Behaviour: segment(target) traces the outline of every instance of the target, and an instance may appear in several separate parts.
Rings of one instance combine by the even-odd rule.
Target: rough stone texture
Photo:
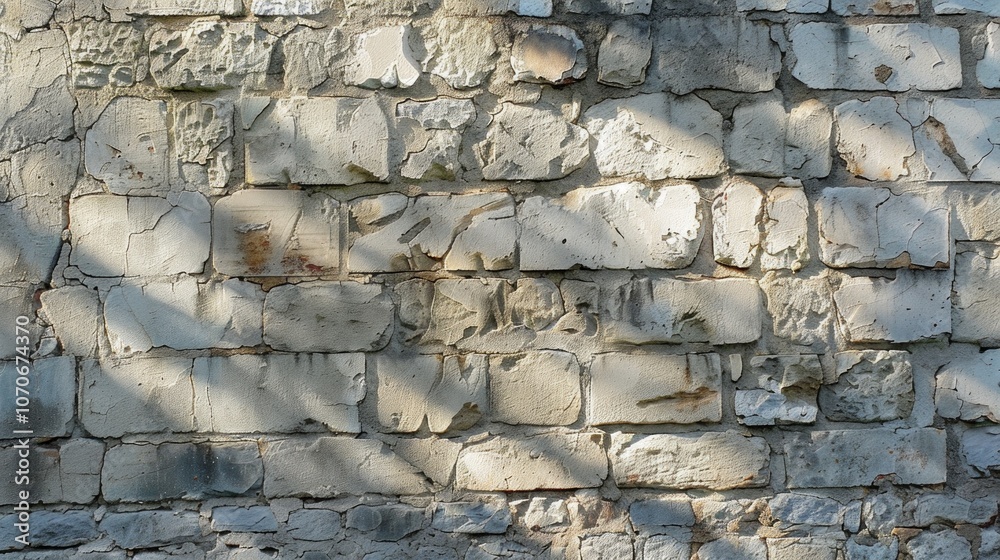
[[[832,158],[829,139],[832,133],[833,116],[826,105],[816,100],[808,100],[792,108],[788,116],[784,161],[786,173],[803,178],[820,178],[829,176],[832,166]]]
[[[150,73],[161,88],[169,89],[203,91],[245,87],[251,89],[262,89],[275,40],[256,24],[248,23],[224,22],[207,19],[194,22],[189,27],[176,31],[161,29],[154,32],[149,40]]]
[[[831,10],[838,15],[915,15],[920,13],[917,0],[832,0]]]
[[[142,45],[142,33],[137,29],[129,25],[102,21],[84,20],[68,24],[66,28],[72,62],[73,85],[78,88],[99,88],[107,86],[124,87],[131,86],[145,77],[148,64],[140,53]]]
[[[722,116],[703,100],[692,95],[679,97],[667,93],[639,94],[626,99],[610,99],[589,107],[580,121],[596,142],[594,146],[594,159],[601,174],[606,177],[628,176],[633,175],[650,180],[670,178],[696,178],[716,176],[722,173],[726,167],[723,149]]]
[[[530,499],[511,501],[511,506],[519,523],[534,530],[542,530],[548,532],[558,532],[564,529],[569,523],[569,513],[564,500],[538,497]]]
[[[296,539],[300,539],[304,541],[322,541],[333,540],[342,535],[341,522],[341,517],[338,513],[327,510],[307,510],[303,509],[292,512],[288,517],[287,525],[289,534]],[[348,528],[351,523],[348,519]]]
[[[601,317],[604,322],[604,334],[611,341],[639,344],[658,342],[709,342],[715,344],[752,342],[760,337],[763,314],[759,289],[755,282],[735,278],[691,281],[668,279],[642,279],[602,289]]]
[[[593,424],[644,424],[718,422],[722,416],[721,380],[722,376],[721,361],[718,354],[692,354],[686,355],[609,353],[596,355],[590,365],[590,411],[587,419]]]
[[[836,321],[836,316],[830,284],[825,277],[805,278],[782,276],[770,272],[761,279],[760,284],[767,300],[767,310],[773,319],[773,328],[776,335],[804,345],[822,344],[830,340]]]
[[[784,159],[787,119],[781,95],[767,95],[752,98],[736,107],[733,113],[733,129],[727,139],[726,150],[732,170],[737,173],[758,174],[768,176],[783,176],[785,170]]]
[[[707,542],[699,548],[697,553],[699,559],[710,560],[721,560],[731,558],[738,558],[746,560],[766,560],[768,556],[768,549],[763,539],[756,537],[727,537]]]
[[[906,91],[910,89],[933,91],[953,89],[962,86],[962,80],[958,30],[918,23],[906,24],[874,24],[863,26],[821,23],[804,23],[791,27],[789,34],[793,52],[797,59],[792,71],[793,76],[812,88],[829,89]]]
[[[346,527],[369,532],[373,540],[380,541],[396,541],[423,528],[425,524],[425,514],[423,510],[405,505],[371,507],[362,505],[349,510],[346,517]]]
[[[651,57],[652,44],[649,23],[622,19],[612,21],[600,46],[597,62],[598,66],[598,81],[603,84],[627,88],[642,84],[646,77],[646,70]]]
[[[32,516],[31,522],[32,528],[32,545],[43,547],[68,547],[91,542],[99,537],[97,525],[90,511],[81,511],[73,510],[62,513],[43,511],[35,512]]]
[[[264,480],[263,493],[269,498],[291,496],[320,498],[371,493],[383,493],[393,495],[419,494],[427,491],[427,484],[417,469],[393,453],[380,441],[334,437],[320,437],[279,440],[268,444],[263,451]]]
[[[325,2],[321,0],[253,0],[251,3],[251,11],[254,15],[263,16],[297,16],[318,14],[323,10]]]
[[[1000,471],[1000,447],[996,444],[1000,443],[1000,427],[990,426],[970,429],[962,435],[962,456],[974,476],[983,477],[996,476]]]
[[[644,532],[659,532],[660,529],[668,527],[691,527],[695,525],[696,521],[690,500],[685,497],[668,497],[664,498],[649,499],[635,502],[629,507],[629,516],[635,529]]]
[[[735,397],[735,410],[741,423],[752,426],[765,425],[803,423],[815,422],[817,413],[816,394],[823,377],[823,372],[818,356],[810,354],[797,355],[756,356],[751,359],[750,368],[756,382],[756,388],[745,390],[737,390]]]
[[[1000,293],[997,288],[997,278],[1000,273],[1000,266],[994,268],[993,263],[1000,254],[1000,248],[996,245],[960,243],[956,245],[955,282],[953,291],[952,322],[952,340],[957,341],[978,343],[982,346],[1000,346],[1000,322],[997,309],[990,304]]]
[[[839,541],[835,538],[770,538],[766,540],[767,546],[767,559],[772,560],[792,560],[807,558],[819,560],[838,560]]]
[[[951,302],[950,275],[946,272],[915,272],[899,270],[894,280],[860,277],[845,280],[834,294],[837,310],[849,339],[854,342],[880,341],[909,342],[936,336],[951,330]]]
[[[997,6],[986,0],[933,0],[934,11],[938,14],[954,14],[979,13],[992,16],[1000,16],[1000,6]]]
[[[195,541],[200,539],[201,535],[197,512],[167,511],[160,510],[120,513],[108,513],[99,524],[99,529],[106,534],[119,546],[125,549],[146,548]]]
[[[277,433],[300,431],[311,423],[319,423],[329,431],[354,433],[361,432],[357,406],[365,396],[365,360],[362,354],[271,354],[264,356],[239,356],[198,358],[194,360],[193,375],[195,430],[205,432],[241,433],[254,432]]]
[[[243,4],[237,0],[103,0],[104,9],[110,13],[113,21],[129,21],[128,15],[175,16],[190,16],[211,15],[234,16],[243,15]]]
[[[988,419],[994,422],[1000,422],[1000,387],[996,380],[1000,370],[1000,350],[989,350],[973,355],[955,359],[937,371],[935,396],[938,415],[944,418],[958,418],[969,421]]]
[[[353,200],[350,206],[351,217],[358,230],[352,243],[348,257],[348,268],[353,272],[387,272],[411,270],[431,270],[442,267],[448,270],[502,270],[512,267],[517,236],[513,200],[509,195],[499,193],[441,196],[425,196],[409,198],[400,194],[389,194]]]
[[[493,25],[488,19],[447,17],[439,19],[436,24],[424,37],[427,55],[422,62],[423,70],[438,76],[453,88],[460,89],[474,88],[482,84],[492,73],[498,48],[493,33]],[[453,1],[456,5],[463,6],[473,3]]]
[[[834,112],[839,132],[837,140],[838,151],[846,163],[848,172],[872,180],[891,181],[910,173],[905,160],[916,152],[911,126],[898,112],[899,108],[895,100],[888,97],[875,97],[868,101],[848,101],[837,106]]]
[[[81,361],[80,419],[89,433],[99,437],[120,437],[127,433],[180,432],[193,431],[194,425],[191,372],[192,360],[176,357],[144,357],[119,362],[90,360]]]
[[[266,506],[252,506],[247,508],[233,507],[218,507],[212,509],[212,528],[216,531],[255,532],[272,532],[278,530],[278,523],[270,508]]]
[[[468,444],[461,450],[456,467],[455,482],[456,487],[472,491],[519,491],[587,488],[599,487],[608,474],[607,458],[604,451],[604,434],[600,432],[540,432],[516,438],[497,436],[478,443]]]
[[[258,185],[298,183],[307,185],[328,184],[344,185],[385,180],[389,174],[389,135],[386,117],[376,98],[357,99],[337,97],[277,99],[253,119],[246,134],[246,171],[248,183]]]
[[[780,51],[771,38],[768,26],[739,17],[681,17],[662,19],[654,28],[654,40],[653,58],[650,68],[650,82],[664,85],[666,90],[678,94],[685,94],[697,89],[714,88],[745,92],[759,92],[772,90],[781,67]]]
[[[550,17],[553,12],[552,0],[443,0],[442,8],[445,12],[463,15],[503,15],[507,13],[512,13],[517,15],[535,17]]]
[[[643,14],[648,15],[651,10],[652,0],[568,0],[566,8],[569,13],[598,14],[630,15]]]
[[[70,262],[86,275],[95,277],[136,276],[164,276],[183,273],[201,273],[209,254],[211,231],[211,208],[205,197],[198,193],[183,192],[170,195],[167,199],[155,197],[125,197],[114,195],[93,195],[73,199],[70,204],[70,228],[73,235]]]
[[[891,476],[900,484],[938,484],[946,480],[945,431],[931,428],[895,429],[885,429],[815,431],[809,434],[786,434],[785,459],[788,487],[796,488],[870,486],[877,484],[881,478]]]
[[[378,284],[362,284],[354,282],[308,282],[304,284],[279,286],[268,292],[263,309],[264,343],[277,350],[305,352],[350,352],[375,350],[383,348],[392,332],[393,306],[386,292]]]
[[[518,81],[555,84],[560,85],[574,82],[583,78],[587,70],[587,60],[583,42],[573,29],[565,26],[549,25],[534,25],[527,32],[516,37],[512,47],[510,63],[514,71],[514,79]]]
[[[490,534],[503,534],[511,524],[511,512],[505,503],[487,503],[457,502],[438,505],[434,511],[432,527],[440,531],[448,533]]]
[[[569,121],[555,108],[543,106],[530,106],[504,103],[494,117],[483,142],[476,144],[475,151],[481,165],[484,178],[488,180],[548,180],[561,178],[581,167],[589,160],[590,154],[588,146],[589,136],[586,130]]]
[[[233,444],[205,444],[121,445],[109,448],[105,456],[101,482],[103,498],[111,502],[143,502],[170,499],[201,499],[213,496],[245,495],[260,489],[263,474],[259,450],[254,442]]]
[[[929,494],[917,498],[914,505],[914,522],[917,526],[928,527],[935,523],[970,523],[980,525],[987,524],[997,513],[997,500],[988,498],[981,498],[973,501],[969,501],[957,496],[948,496],[936,494]]]
[[[207,186],[211,190],[211,194],[222,194],[218,191],[226,188],[233,166],[234,105],[232,101],[222,98],[217,98],[176,104],[174,108],[174,124],[171,138],[181,164],[181,175],[202,190]]]
[[[379,422],[394,431],[410,433],[418,431],[426,420],[428,429],[435,434],[471,428],[489,408],[487,373],[488,358],[483,355],[463,355],[442,357],[436,356],[393,355],[384,353],[376,356],[374,369],[377,381],[376,398]]]
[[[929,192],[927,197],[908,194],[894,195],[889,189],[865,187],[861,188],[826,188],[817,203],[820,238],[821,260],[830,267],[893,268],[903,267],[922,268],[947,268],[949,264],[949,208]]]
[[[0,87],[0,148],[0,159],[6,159],[14,152],[32,145],[54,139],[66,139],[73,135],[73,112],[75,103],[69,89],[67,46],[65,35],[59,29],[26,34],[19,40],[15,41],[5,35],[0,36],[0,65],[8,77]]]
[[[983,58],[977,63],[976,74],[979,82],[983,87],[992,88],[1000,88],[1000,77],[997,76],[1000,71],[1000,24],[990,22],[987,27],[986,32],[987,45]]]
[[[862,350],[836,353],[836,382],[821,387],[819,402],[824,414],[828,419],[836,421],[875,422],[901,419],[909,416],[914,403],[913,373],[907,352],[886,350]]]
[[[946,529],[938,532],[924,532],[907,542],[906,547],[913,560],[928,560],[944,558],[959,560],[972,560],[972,553],[969,541],[953,530]]]
[[[261,341],[261,315],[264,302],[263,294],[256,285],[233,279],[217,282],[201,283],[193,277],[183,275],[173,282],[166,279],[148,281],[128,280],[110,290],[104,304],[104,320],[112,350],[118,355],[128,355],[163,346],[175,349],[228,348],[259,345]]]
[[[702,488],[716,490],[765,486],[769,479],[768,461],[770,449],[763,438],[744,436],[734,431],[669,435],[665,434],[646,435],[614,433],[609,453],[615,482],[621,487],[684,489]]]
[[[979,99],[938,99],[932,104],[930,116],[942,125],[943,133],[940,142],[948,155],[962,173],[958,177],[966,176],[968,181],[995,181],[1000,179],[1000,154],[994,154],[994,146],[990,139],[996,135],[997,126],[996,119],[1000,112],[1000,101]]]
[[[633,558],[633,546],[631,538],[627,534],[605,533],[581,538],[580,549],[580,560],[623,560]]]
[[[305,92],[321,84],[330,77],[330,68],[334,54],[337,32],[305,28],[298,28],[283,39],[282,44],[282,50],[284,57],[284,82],[286,87],[297,93]]]
[[[34,440],[28,443],[29,450],[30,490],[29,503],[64,504],[89,504],[99,495],[101,472],[105,448],[103,443],[97,440],[81,438],[75,438],[54,444],[41,444]],[[17,492],[26,488],[15,483],[15,472],[19,469],[20,453],[24,447],[16,448],[23,442],[19,440],[7,441],[8,446],[0,450],[0,465],[11,473],[11,484],[6,484],[0,491],[0,503],[7,505],[16,505],[23,501]]]
[[[29,383],[27,387],[18,384],[19,368],[24,365],[24,361],[0,361],[0,390],[11,396],[11,407],[0,421],[3,437],[11,437],[12,431],[27,428],[16,421],[14,413],[15,398],[22,395],[18,388],[26,389],[31,398],[29,418],[33,437],[59,437],[71,435],[74,415],[74,405],[76,389],[75,360],[71,357],[52,357],[35,360],[27,370]]]
[[[97,352],[98,336],[104,330],[100,302],[96,292],[83,286],[68,286],[45,291],[40,297],[42,306],[38,315],[53,326],[64,354],[78,356],[91,356]]]
[[[119,97],[109,103],[97,121],[87,132],[85,143],[85,162],[87,172],[105,183],[113,194],[136,194],[140,195],[163,194],[169,190],[169,166],[166,103],[134,97]]]
[[[760,222],[763,209],[764,195],[755,185],[746,181],[733,180],[729,182],[713,201],[712,209],[713,227],[713,247],[716,263],[741,268],[748,268],[754,263],[761,244]]]
[[[602,187],[576,189],[558,200],[540,196],[528,198],[518,209],[520,256],[521,270],[565,270],[577,265],[592,269],[684,268],[694,260],[702,239],[702,206],[697,186],[686,184],[652,188],[639,183],[631,182]]]
[[[216,202],[213,213],[212,232],[212,246],[213,264],[216,271],[231,276],[316,276],[336,271],[339,267],[340,216],[338,202],[328,195],[303,191],[250,189],[239,191]]]
[[[576,359],[572,354],[556,351],[540,351],[542,352],[517,355],[496,355],[489,358],[490,416],[492,420],[509,424],[554,425],[567,425],[575,423],[581,410],[580,367]],[[536,405],[539,401],[549,403],[545,408]]]
[[[763,270],[775,270],[786,269],[796,272],[808,264],[810,260],[808,244],[808,228],[809,206],[804,190],[800,188],[788,187],[776,187],[768,193],[764,209],[763,226],[763,244],[761,248],[760,264]]]
[[[345,69],[345,82],[349,85],[355,85],[369,89],[384,88],[407,88],[414,85],[420,77],[420,71],[409,45],[409,28],[405,26],[388,26],[369,31],[358,36],[354,44],[352,60]]]
[[[842,523],[841,505],[833,499],[810,496],[805,494],[789,493],[783,493],[775,496],[768,504],[771,514],[778,520],[785,523],[797,525],[801,524],[817,526],[838,526]]]

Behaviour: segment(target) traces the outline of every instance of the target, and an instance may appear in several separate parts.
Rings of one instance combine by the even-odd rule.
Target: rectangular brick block
[[[276,350],[307,352],[349,352],[378,350],[385,346],[392,332],[394,313],[393,303],[381,285],[352,282],[310,282],[296,285],[282,285],[269,290],[265,301],[263,314],[264,342]]]
[[[459,454],[456,470],[455,487],[475,491],[519,491],[591,488],[600,486],[607,475],[607,458],[603,447],[604,433],[542,432],[520,437],[497,436],[478,443],[466,445]]]
[[[949,271],[927,272],[900,270],[893,281],[880,278],[856,277],[845,280],[834,294],[836,308],[849,340],[855,342],[889,341],[894,342],[911,342],[940,335],[951,331],[951,275]]]

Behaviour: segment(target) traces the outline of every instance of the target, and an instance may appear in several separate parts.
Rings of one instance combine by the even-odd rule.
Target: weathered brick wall
[[[12,0],[0,12],[0,341],[0,469],[0,558],[114,560],[302,558],[752,560],[998,560],[1000,544],[1000,330],[1000,94],[1000,2],[982,0],[105,0]],[[27,315],[32,364],[27,425],[14,415],[21,343],[14,326]],[[25,509],[30,510],[30,549],[17,542]],[[30,461],[30,487],[14,482],[24,453]],[[34,430],[26,444],[14,430]]]

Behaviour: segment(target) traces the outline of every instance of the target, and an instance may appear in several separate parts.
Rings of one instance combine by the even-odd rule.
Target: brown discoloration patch
[[[891,76],[893,72],[892,68],[885,65],[879,65],[875,70],[874,74],[876,80],[880,83],[885,84]]]
[[[271,244],[269,229],[254,229],[243,233],[240,242],[240,250],[242,254],[248,270],[253,274],[258,274],[263,272],[269,259]]]

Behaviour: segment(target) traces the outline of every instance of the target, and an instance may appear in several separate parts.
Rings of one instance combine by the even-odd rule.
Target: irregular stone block
[[[207,15],[238,16],[243,14],[243,3],[239,0],[103,0],[104,8],[112,17],[112,21],[131,21],[128,15],[169,16],[196,16]]]
[[[289,535],[298,540],[309,541],[323,541],[334,540],[342,535],[341,517],[337,512],[326,510],[303,509],[290,513],[286,527]]]
[[[934,560],[944,558],[959,560],[973,560],[970,542],[950,528],[937,532],[923,531],[914,538],[906,542],[906,546],[913,560]]]
[[[973,501],[969,501],[957,496],[948,496],[937,494],[928,494],[917,497],[914,503],[910,504],[914,508],[913,515],[915,525],[922,527],[928,527],[935,523],[963,524],[963,523],[980,525],[987,524],[997,513],[997,500],[992,498],[980,498]]]
[[[477,113],[475,105],[471,99],[460,99],[445,97],[439,97],[429,101],[422,102],[409,100],[398,104],[396,110],[397,117],[412,119],[425,129],[444,130],[461,129],[475,121]]]
[[[831,8],[834,13],[844,16],[863,15],[915,15],[920,13],[918,4],[916,0],[832,0]]]
[[[570,425],[577,421],[581,408],[580,367],[574,355],[566,352],[546,350],[516,355],[494,355],[489,358],[490,417],[494,421],[510,424],[555,425]],[[537,402],[545,402],[547,406],[539,407]]]
[[[726,168],[723,146],[722,116],[706,102],[695,96],[678,97],[668,93],[650,93],[623,99],[611,99],[595,104],[584,113],[581,123],[596,141],[594,149],[594,159],[601,174],[606,177],[635,176],[650,180],[670,178],[699,178],[720,175]]]
[[[441,503],[436,506],[431,527],[439,531],[450,533],[485,534],[504,534],[511,523],[511,513],[506,503],[490,503],[457,502],[453,503]]]
[[[42,292],[40,299],[42,307],[38,315],[52,325],[65,355],[84,356],[96,355],[99,335],[104,330],[100,302],[96,291],[83,286],[66,286]]]
[[[171,130],[174,148],[182,162],[182,174],[193,182],[195,173],[190,164],[199,164],[196,168],[206,176],[208,188],[221,189],[226,188],[233,165],[234,104],[226,99],[219,98],[177,104],[174,110],[174,124]]]
[[[629,516],[633,526],[636,531],[647,533],[656,533],[667,527],[693,527],[696,523],[690,499],[685,496],[677,497],[668,497],[649,499],[633,502],[629,509]]]
[[[89,433],[98,437],[120,437],[128,433],[189,432],[195,428],[192,400],[192,359],[176,357],[158,357],[102,362],[90,359],[81,361],[81,374],[80,419]]]
[[[621,19],[612,21],[599,48],[598,61],[598,81],[603,84],[627,88],[642,84],[646,77],[646,70],[651,57],[652,44],[649,24],[645,22],[637,22]]]
[[[582,167],[590,157],[588,131],[568,121],[558,109],[544,105],[525,106],[504,102],[488,128],[485,140],[475,145],[476,154],[483,169],[483,177],[487,180],[550,180],[564,177],[573,171]]]
[[[852,536],[845,544],[845,549],[847,560],[894,560],[898,557],[899,551],[899,541],[894,537],[885,541],[856,536]]]
[[[0,155],[0,160],[9,158],[12,153],[35,144],[54,139],[67,139],[73,136],[73,114],[75,103],[69,89],[69,63],[66,37],[61,30],[56,29],[26,34],[16,41],[4,35],[0,39],[0,62],[7,77],[0,86]]]
[[[50,445],[36,442],[30,443],[30,503],[89,504],[96,498],[100,489],[100,478],[105,446],[99,440],[75,438]],[[20,460],[19,440],[5,441],[6,447],[0,450],[0,466],[11,473],[11,483]],[[9,505],[17,504],[22,500],[17,493],[25,487],[9,483],[0,488],[0,504]]]
[[[211,234],[211,206],[202,194],[190,192],[181,192],[166,199],[155,197],[126,197],[114,195],[92,195],[72,199],[70,205],[70,225],[73,236],[70,264],[79,268],[84,274],[95,277],[136,276],[154,276],[202,272],[209,253]]]
[[[778,177],[784,176],[785,172],[786,129],[788,117],[785,112],[783,100],[779,92],[773,95],[756,96],[734,108],[732,120],[733,126],[726,143],[726,152],[733,172]]]
[[[829,89],[906,91],[913,88],[928,91],[938,91],[961,87],[962,79],[958,30],[919,23],[905,24],[877,24],[858,26],[827,23],[804,23],[792,26],[789,35],[797,61],[792,69],[792,75],[811,88]]]
[[[299,27],[284,37],[282,43],[282,52],[284,56],[284,85],[294,93],[304,93],[321,84],[330,77],[336,42],[339,36],[337,31],[329,31]]]
[[[878,278],[856,277],[845,280],[834,294],[834,301],[849,340],[855,342],[887,341],[894,342],[910,342],[939,335],[951,331],[951,275],[946,272],[915,272],[900,269],[893,281]]]
[[[352,59],[345,68],[345,83],[370,89],[385,88],[407,88],[415,84],[420,76],[420,70],[409,46],[409,26],[385,26],[359,35],[355,40]]]
[[[943,483],[946,478],[946,444],[945,431],[931,428],[842,430],[787,434],[784,446],[788,488],[847,487],[876,485],[884,477],[891,475],[898,484],[913,484],[922,485]]]
[[[71,22],[65,26],[72,61],[73,85],[78,88],[128,87],[145,78],[148,64],[140,54],[142,43],[142,32],[134,26],[106,21],[81,20]]]
[[[15,437],[13,430],[31,429],[34,437],[61,437],[71,435],[76,387],[75,359],[71,357],[40,358],[28,363],[21,361],[0,361],[0,390],[10,396],[10,407],[7,414],[0,417],[0,430],[3,438]],[[26,390],[30,396],[30,406],[17,408],[29,408],[27,414],[30,421],[26,424],[19,424],[15,417],[15,398],[24,394],[18,388]],[[22,372],[27,372],[28,386],[23,386],[17,382]]]
[[[425,515],[424,510],[404,505],[395,505],[374,507],[362,505],[348,510],[346,518],[346,527],[365,531],[368,537],[376,541],[396,541],[423,528],[425,521]]]
[[[250,507],[216,507],[212,509],[212,529],[217,532],[229,531],[236,532],[275,532],[278,528],[278,523],[269,506],[252,506]]]
[[[1000,427],[994,426],[968,429],[962,434],[961,447],[962,456],[965,462],[970,468],[971,474],[975,477],[985,477],[996,476],[1000,471],[1000,435]]]
[[[163,194],[169,191],[168,142],[166,104],[161,101],[148,100],[136,97],[118,97],[111,101],[91,128],[86,132],[85,149],[85,162],[87,172],[106,184],[112,194],[152,195]]]
[[[589,488],[600,487],[607,474],[607,457],[604,451],[604,434],[597,432],[541,432],[515,438],[496,436],[477,443],[466,444],[460,453],[456,467],[455,487],[471,491],[520,491]]]
[[[325,7],[325,3],[321,0],[253,0],[251,3],[251,12],[257,16],[294,16],[315,15],[321,13]]]
[[[266,73],[276,39],[254,23],[225,22],[211,19],[194,21],[188,28],[177,30],[160,29],[152,33],[149,44],[150,71],[158,86],[165,89],[203,91],[236,88],[263,89]]]
[[[686,355],[606,353],[596,355],[590,365],[590,407],[589,422],[594,425],[609,424],[643,424],[717,422],[721,420],[722,410],[721,380],[722,372],[719,354],[690,354]]]
[[[1000,346],[1000,311],[992,304],[1000,294],[997,281],[1000,276],[1000,265],[994,267],[994,262],[1000,254],[1000,246],[991,244],[957,243],[956,248],[955,279],[952,306],[952,341],[969,342],[991,347]]]
[[[762,250],[760,258],[761,268],[765,270],[787,269],[795,273],[811,261],[808,246],[808,227],[809,205],[803,188],[777,187],[768,192],[763,219],[764,229]]]
[[[970,421],[988,420],[1000,423],[1000,387],[996,381],[1000,375],[1000,350],[988,350],[971,356],[963,357],[956,357],[939,370],[936,376],[936,387],[935,398],[939,415],[945,418],[960,419]]]
[[[651,188],[639,183],[630,182],[603,187],[579,188],[558,199],[538,196],[527,198],[518,211],[520,230],[520,266],[522,270],[566,270],[578,265],[592,269],[682,268],[692,264],[702,239],[702,213],[699,190],[694,185],[688,184]]]
[[[996,119],[1000,118],[1000,100],[982,99],[937,99],[931,106],[931,116],[942,125],[943,130],[939,131],[941,147],[969,181],[1000,181],[1000,154],[995,154],[991,140],[1000,129]]]
[[[787,524],[817,526],[839,526],[842,521],[841,508],[838,501],[828,498],[823,498],[794,493],[782,493],[777,495],[769,501],[768,506],[774,518]]]
[[[768,549],[763,539],[756,537],[728,536],[705,543],[697,551],[698,559],[711,560],[721,560],[739,558],[743,560],[767,560]]]
[[[827,277],[806,278],[779,276],[775,273],[768,273],[759,282],[767,300],[767,310],[773,321],[774,335],[804,345],[822,344],[830,341],[833,336],[835,317],[832,292]]]
[[[716,88],[742,92],[760,92],[773,90],[781,66],[779,47],[771,40],[769,26],[740,17],[722,17],[685,17],[665,18],[655,23],[653,58],[650,69],[650,81],[656,84],[663,84],[668,91],[678,94],[686,94],[697,89]]]
[[[339,202],[325,193],[314,193],[298,190],[276,190],[251,189],[239,191],[216,202],[213,215],[212,234],[213,267],[219,272],[231,276],[317,276],[335,273],[339,268],[340,223]]]
[[[574,29],[561,25],[532,25],[527,32],[516,37],[512,47],[510,63],[514,71],[514,81],[555,84],[560,85],[574,82],[583,78],[587,71],[587,59],[583,42]]]
[[[829,175],[832,165],[832,157],[830,149],[830,137],[832,133],[833,117],[828,107],[818,100],[808,100],[792,108],[788,115],[785,137],[785,148],[784,161],[786,174],[801,178],[821,178]]]
[[[1000,7],[987,0],[933,0],[934,10],[936,14],[955,14],[976,13],[991,16],[1000,16]]]
[[[365,360],[363,354],[268,354],[262,356],[242,355],[195,358],[193,368],[195,430],[200,432],[227,433],[280,433],[300,431],[315,422],[334,432],[357,433],[361,431],[357,407],[365,395]],[[248,410],[258,411],[254,414],[246,414]]]
[[[0,318],[1,324],[10,325],[12,334],[18,317],[23,315],[29,317],[29,322],[27,326],[29,339],[33,341],[38,340],[41,330],[36,322],[31,320],[30,316],[33,309],[33,301],[34,289],[21,285],[10,285],[0,284]],[[0,359],[11,359],[19,355],[23,357],[31,354],[31,350],[18,352],[18,348],[25,346],[17,344],[15,336],[0,337]]]
[[[523,16],[540,17],[548,17],[552,15],[552,0],[444,0],[442,10],[446,13],[462,15],[503,15],[507,13],[512,13]]]
[[[611,448],[609,452],[615,482],[621,488],[651,488],[684,489],[702,488],[716,490],[766,486],[770,476],[768,468],[770,448],[764,439],[759,437],[746,437],[734,431],[679,434],[654,434],[650,435],[615,433],[611,435]]]
[[[902,267],[947,268],[949,264],[949,222],[950,208],[936,197],[907,194],[894,195],[888,188],[825,188],[817,203],[820,238],[821,260],[830,267],[898,268]]]
[[[278,286],[268,292],[264,305],[264,342],[276,350],[308,352],[349,352],[378,350],[385,346],[391,334],[394,313],[391,300],[381,285],[350,282],[309,282],[304,284]]]
[[[442,357],[430,355],[401,355],[382,353],[375,356],[376,404],[379,420],[383,426],[397,432],[411,433],[420,429],[426,419],[428,429],[434,433],[468,429],[477,423],[488,408],[487,383],[487,356],[473,354]]]
[[[987,25],[985,34],[987,42],[984,57],[977,62],[976,73],[979,82],[983,87],[992,88],[1000,88],[1000,24],[992,22]]]
[[[21,38],[26,30],[44,27],[48,24],[57,8],[56,4],[48,2],[40,2],[29,0],[18,0],[9,3],[4,11],[0,16],[0,32],[14,38]]]
[[[99,525],[99,529],[110,537],[116,545],[124,549],[148,548],[196,541],[200,540],[202,534],[199,522],[198,512],[153,510],[134,512],[106,514]]]
[[[580,560],[627,559],[634,558],[632,539],[628,534],[608,533],[581,537],[580,544]]]
[[[908,353],[903,351],[863,350],[836,353],[836,382],[822,386],[819,398],[820,406],[828,420],[858,422],[878,422],[907,418],[910,414],[914,401],[913,375]]]
[[[197,500],[215,496],[234,496],[245,495],[260,489],[263,475],[261,459],[256,442],[228,444],[190,444],[134,445],[126,444],[110,447],[105,456],[101,480],[103,497],[110,502],[142,502],[172,499],[188,499]]]
[[[566,8],[569,13],[596,14],[634,15],[639,14],[649,15],[651,8],[652,0],[568,0]]]
[[[838,151],[847,164],[847,172],[872,180],[890,181],[909,174],[906,160],[916,152],[911,125],[899,113],[899,107],[894,99],[887,97],[875,97],[868,101],[848,101],[837,106],[834,111],[839,131],[837,142]]]
[[[762,216],[764,196],[760,189],[751,183],[743,180],[730,180],[725,187],[715,198],[712,205],[713,225],[713,249],[716,262],[722,264],[739,268],[748,268],[753,264],[761,244],[760,224]]]
[[[92,542],[98,539],[100,535],[93,514],[89,511],[70,510],[62,513],[47,511],[32,512],[30,524],[31,545],[38,547],[70,547]]]
[[[438,20],[435,26],[423,32],[424,36],[426,55],[422,62],[423,70],[440,77],[450,86],[457,89],[467,89],[477,87],[484,83],[495,67],[495,59],[498,48],[493,35],[493,25],[488,19],[445,17]],[[455,0],[453,3],[457,9],[471,6],[472,2]]]
[[[566,501],[561,499],[536,497],[531,499],[517,500],[510,504],[520,525],[536,530],[541,530],[547,532],[560,532],[569,524],[569,514]]]
[[[421,494],[429,490],[420,471],[393,453],[380,441],[334,437],[281,439],[268,444],[263,453],[264,476],[264,495],[270,498],[288,496],[322,498],[370,493],[393,495]]]
[[[681,558],[690,557],[691,549],[691,545],[686,539],[680,540],[674,536],[668,535],[657,535],[646,539],[642,546],[642,558]],[[638,543],[636,547],[638,550]]]
[[[818,560],[838,560],[839,541],[835,538],[825,537],[808,537],[804,538],[766,538],[767,550],[767,559],[772,560],[796,560],[806,558]]]
[[[117,354],[128,355],[163,346],[175,349],[232,348],[261,345],[261,322],[264,294],[257,285],[234,279],[217,282],[199,283],[194,277],[182,276],[173,282],[164,279],[145,282],[128,279],[119,286],[112,287],[105,301],[104,316],[112,351]]]
[[[447,486],[451,481],[455,466],[462,444],[454,440],[434,437],[425,439],[402,437],[391,443],[391,449],[400,457],[409,463],[415,466],[436,484],[440,486]]]
[[[737,390],[735,398],[735,410],[740,422],[747,425],[765,425],[803,423],[811,423],[815,421],[817,412],[816,395],[823,378],[823,372],[818,356],[813,354],[794,355],[754,356],[750,362],[750,370],[755,379],[757,389],[747,390]]]
[[[737,0],[737,10],[742,11],[760,10],[773,11],[786,11],[790,13],[813,13],[818,14],[825,13],[829,7],[830,0]]]
[[[752,342],[760,337],[763,314],[759,289],[755,282],[743,279],[716,279],[689,281],[665,278],[635,280],[602,288],[600,318],[607,341],[637,344],[660,342],[709,342],[713,344],[723,344]]]
[[[953,198],[952,203],[954,214],[952,235],[959,241],[969,240],[978,241],[1000,242],[1000,206],[994,204],[995,197],[1000,195],[1000,191],[986,187],[986,185],[976,185],[972,190],[956,193]],[[956,258],[956,269],[960,260]],[[957,246],[960,250],[964,246]]]
[[[414,151],[409,150],[401,168],[400,173],[403,177],[417,179],[438,179],[453,180],[458,176],[462,167],[458,160],[462,141],[461,133],[449,130],[431,130],[425,132],[425,136],[412,145]]]
[[[349,251],[348,268],[353,272],[389,272],[405,270],[431,270],[441,267],[450,270],[501,270],[512,267],[517,233],[514,218],[514,200],[507,193],[409,197],[393,193],[373,197],[352,200],[350,208],[352,220],[358,231]]]
[[[375,98],[357,99],[334,97],[299,98],[277,100],[252,122],[246,135],[246,174],[248,183],[258,185],[298,183],[305,185],[347,185],[388,179],[389,173],[388,126],[386,117]]]

